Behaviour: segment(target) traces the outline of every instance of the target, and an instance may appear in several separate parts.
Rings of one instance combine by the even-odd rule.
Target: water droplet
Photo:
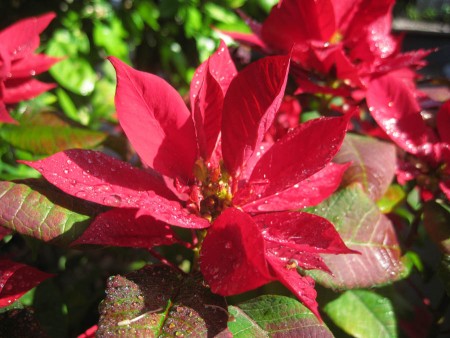
[[[64,174],[68,174],[69,172],[69,170],[67,169],[65,169],[63,170]]]
[[[116,195],[112,195],[108,196],[103,199],[103,203],[106,205],[111,206],[120,206],[122,201],[120,196]]]
[[[83,191],[79,191],[75,193],[75,196],[82,199],[86,198],[87,195],[86,192]]]
[[[31,70],[30,73],[31,77],[32,76],[36,75],[36,71],[35,70]]]
[[[232,247],[232,243],[229,241],[225,243],[225,248],[227,249],[231,249]]]

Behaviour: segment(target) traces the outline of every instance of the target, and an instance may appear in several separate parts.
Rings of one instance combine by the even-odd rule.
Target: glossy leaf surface
[[[341,190],[309,212],[312,212],[328,219],[335,225],[344,242],[349,248],[360,252],[360,255],[340,255],[336,256],[322,255],[323,259],[334,275],[325,274],[319,271],[311,271],[307,274],[312,275],[319,284],[336,289],[345,289],[369,287],[386,284],[403,277],[404,267],[401,258],[401,250],[392,224],[385,215],[381,214],[375,203],[357,186],[353,185]]]
[[[265,295],[240,304],[236,306],[229,306],[229,311],[232,316],[228,324],[228,328],[232,332],[233,336],[238,338],[251,337],[297,337],[301,338],[314,337],[334,337],[328,328],[316,318],[312,312],[311,312],[297,300],[283,296]]]

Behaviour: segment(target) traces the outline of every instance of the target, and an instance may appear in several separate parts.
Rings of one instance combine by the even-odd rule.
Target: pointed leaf
[[[36,75],[48,70],[53,64],[57,63],[60,59],[58,58],[50,57],[44,54],[34,54],[14,63],[11,68],[11,77],[14,78],[28,77]]]
[[[280,336],[306,338],[309,337],[318,337],[329,338],[334,337],[327,327],[316,318],[312,312],[311,312],[297,300],[283,296],[265,295],[240,304],[236,306],[229,306],[229,311],[232,317],[227,326],[235,338],[257,337],[276,337]]]
[[[308,274],[313,276],[319,284],[335,289],[342,289],[372,287],[390,283],[403,277],[404,266],[401,260],[401,250],[393,225],[385,215],[381,214],[377,206],[358,186],[353,185],[339,191],[315,208],[308,211],[329,219],[333,223],[347,247],[360,253],[360,255],[338,255],[334,256],[322,255],[324,261],[334,275],[330,275],[319,271],[309,271]]]
[[[349,185],[356,182],[361,183],[364,190],[372,200],[378,200],[384,195],[388,188],[394,177],[396,166],[396,153],[394,145],[372,138],[355,135],[351,134],[347,134],[340,150],[334,159],[335,162],[340,163],[352,162],[345,174],[343,180],[343,185]]]
[[[91,148],[97,146],[106,139],[107,135],[104,133],[86,129],[83,129],[67,126],[35,125],[21,123],[21,126],[11,125],[3,126],[0,130],[0,137],[16,148],[28,151],[34,154],[47,155],[53,154],[57,152],[73,148]]]
[[[274,279],[269,274],[264,255],[265,251],[264,242],[263,238],[257,226],[250,216],[239,210],[234,208],[228,208],[214,221],[203,242],[200,254],[200,267],[205,279],[208,283],[214,293],[220,294],[225,296],[237,294],[254,289]]]
[[[53,275],[43,272],[33,267],[20,263],[15,262],[5,259],[0,259],[0,307],[4,307],[9,305],[18,299],[28,291],[36,286],[46,279],[52,277]]]
[[[115,208],[99,215],[95,219],[84,232],[72,245],[87,244],[92,244],[108,246],[140,247],[149,249],[155,246],[173,244],[180,241],[176,237],[176,235],[166,223],[158,221],[151,217],[146,215],[139,217],[136,216],[137,210],[133,209]]]
[[[188,336],[193,335],[197,337],[230,336],[227,327],[228,314],[225,300],[221,297],[213,294],[202,284],[200,276],[188,276],[182,275],[166,266],[147,266],[142,269],[128,274],[124,277],[119,275],[111,277],[108,281],[105,300],[101,303],[99,327],[96,334],[98,337],[113,336],[155,337],[160,336]]]
[[[425,228],[432,241],[437,244],[442,252],[450,256],[450,212],[436,202],[431,201],[424,204],[424,218],[423,220]]]
[[[327,165],[338,151],[344,138],[349,116],[344,117],[322,118],[311,120],[305,123],[301,124],[295,129],[273,145],[267,152],[263,154],[255,166],[249,180],[249,184],[254,184],[258,186],[260,190],[255,197],[259,198],[272,195],[291,187],[316,173]]]
[[[323,309],[331,319],[341,328],[346,332],[354,337],[376,338],[381,337],[397,337],[397,327],[394,309],[389,299],[367,290],[350,290],[345,292],[336,299],[328,303]]]
[[[19,79],[11,79],[4,82],[5,87],[3,91],[3,101],[8,104],[11,104],[30,99],[35,97],[42,93],[47,91],[55,87],[55,84],[41,82],[33,78],[23,78]]]
[[[370,82],[368,87],[366,100],[372,115],[378,124],[398,146],[407,151],[414,154],[423,153],[427,154],[431,152],[432,148],[431,143],[436,141],[420,115],[420,108],[414,97],[412,92],[402,80],[389,75],[385,75]]]
[[[67,245],[80,235],[90,222],[90,217],[68,209],[67,205],[77,205],[78,203],[71,197],[66,196],[60,192],[47,190],[49,197],[25,184],[21,184],[10,182],[0,182],[0,225],[25,235],[30,236],[48,242],[61,245]]]
[[[155,175],[133,167],[129,164],[115,159],[100,152],[76,149],[58,153],[45,159],[33,162],[23,162],[37,170],[51,183],[70,195],[106,206],[125,208],[139,208],[141,213],[150,215],[161,221],[178,226],[191,228],[204,228],[209,226],[209,221],[191,214],[183,208],[178,200],[167,187],[161,178]]]
[[[263,139],[265,133],[271,126],[276,113],[280,107],[286,84],[289,66],[289,56],[275,56],[262,59],[251,64],[239,73],[232,81],[225,96],[224,102],[222,124],[222,149],[225,165],[230,174],[236,174],[257,148]]]
[[[117,89],[115,102],[120,123],[131,143],[146,164],[164,175],[174,178],[179,177],[186,180],[192,177],[193,166],[197,156],[197,149],[194,126],[190,113],[180,95],[165,80],[153,75],[137,71],[111,56],[110,60],[117,72]]]
[[[233,201],[239,205],[243,205],[243,209],[247,212],[263,212],[287,210],[294,210],[316,205],[320,203],[337,189],[341,183],[344,173],[350,164],[341,165],[330,162],[326,167],[304,180],[285,190],[263,198],[255,200],[252,191],[252,185],[249,185],[247,191],[239,190]],[[252,200],[250,203],[246,204],[248,200]]]

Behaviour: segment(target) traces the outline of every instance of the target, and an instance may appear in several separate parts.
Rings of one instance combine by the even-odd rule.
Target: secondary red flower
[[[437,195],[439,188],[450,200],[450,101],[442,104],[434,119],[434,126],[428,125],[420,113],[421,109],[411,89],[402,80],[390,75],[386,75],[371,81],[367,95],[367,102],[372,115],[382,129],[397,145],[408,153],[405,159],[401,160],[397,176],[401,183],[415,178],[422,191],[422,195],[426,200]]]
[[[362,98],[356,93],[351,93],[355,89],[364,89],[371,78],[394,70],[421,67],[424,63],[422,59],[430,52],[421,50],[404,54],[400,53],[399,39],[391,35],[392,8],[396,0],[285,0],[274,6],[265,22],[261,24],[247,20],[253,34],[225,32],[236,40],[249,45],[254,46],[269,54],[288,53],[292,48],[293,72],[299,85],[299,91],[315,93],[319,92],[332,93],[339,96],[348,96],[352,94],[358,99]]]
[[[10,116],[7,109],[8,105],[17,103],[21,101],[30,99],[54,87],[54,85],[41,82],[32,77],[47,70],[60,59],[49,57],[43,54],[34,54],[40,43],[39,35],[49,24],[51,20],[55,17],[55,13],[49,13],[41,16],[22,20],[0,31],[0,122],[14,123],[15,122]]]
[[[116,108],[120,124],[147,168],[141,170],[98,152],[79,150],[69,150],[29,164],[38,170],[52,183],[69,194],[114,208],[98,217],[76,243],[84,243],[146,247],[173,243],[178,240],[169,225],[193,229],[206,229],[200,252],[201,269],[212,290],[222,295],[233,295],[253,289],[273,280],[280,280],[318,316],[313,279],[299,275],[295,268],[328,270],[318,254],[323,253],[337,254],[350,252],[330,222],[315,215],[290,211],[319,203],[338,187],[347,165],[329,163],[342,144],[348,121],[348,117],[322,118],[300,125],[269,147],[263,144],[264,136],[272,124],[283,98],[289,66],[289,56],[268,57],[250,65],[238,74],[225,45],[221,44],[218,51],[197,69],[191,85],[191,112],[186,106],[179,94],[160,77],[137,71],[114,58],[110,58],[117,72]]]

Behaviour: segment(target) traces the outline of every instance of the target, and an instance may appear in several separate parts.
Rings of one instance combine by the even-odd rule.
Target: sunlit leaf
[[[361,189],[358,185],[352,185],[336,193],[315,208],[308,211],[329,219],[335,226],[345,243],[349,248],[360,252],[360,254],[344,255],[322,255],[324,261],[334,275],[330,275],[319,271],[309,272],[317,282],[333,289],[342,289],[372,287],[386,284],[402,278],[405,271],[401,258],[401,249],[393,226],[390,220],[380,212],[376,205]]]
[[[186,337],[192,335],[198,337],[229,336],[227,328],[228,314],[224,298],[211,293],[209,289],[202,285],[200,276],[186,276],[166,266],[148,266],[124,276],[117,275],[110,278],[107,285],[106,296],[100,307],[100,318],[97,337],[114,336],[132,336],[151,337],[155,336]]]
[[[297,300],[283,296],[265,295],[240,304],[236,306],[229,306],[229,311],[232,316],[229,321],[228,326],[234,337],[273,337],[277,336],[294,337],[334,337],[329,330],[324,324],[319,322],[315,315],[299,302]]]
[[[377,204],[381,212],[385,214],[389,213],[394,209],[396,205],[404,199],[406,195],[404,191],[400,185],[394,184],[389,186],[389,187],[385,193],[377,202]]]
[[[341,148],[334,161],[338,163],[352,162],[351,166],[347,169],[342,182],[346,185],[357,182],[361,184],[364,190],[374,200],[381,198],[388,188],[394,177],[396,165],[396,158],[395,147],[393,144],[378,140],[374,138],[365,137],[351,134],[347,134]]]
[[[341,328],[346,332],[354,337],[374,338],[385,337],[397,337],[397,329],[395,316],[392,305],[389,299],[367,290],[350,290],[345,292],[336,299],[328,303],[323,309],[331,319]]]
[[[38,186],[40,181],[31,181],[34,183],[24,184],[9,182],[0,182],[0,225],[25,235],[30,236],[48,242],[61,245],[67,245],[79,236],[84,230],[90,222],[90,217],[71,210],[78,205],[78,208],[82,207],[84,201],[81,202],[76,199],[66,195],[52,187],[41,185],[40,188],[46,192],[44,194],[32,188]]]

